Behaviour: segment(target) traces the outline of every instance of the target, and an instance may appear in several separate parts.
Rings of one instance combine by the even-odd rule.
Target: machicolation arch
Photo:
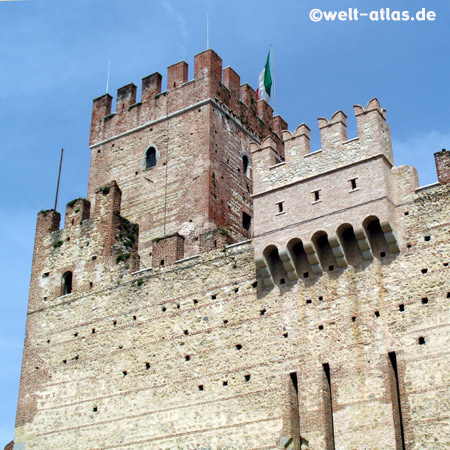
[[[395,257],[400,251],[395,227],[388,221],[381,221],[375,214],[364,219],[360,227],[355,230],[350,223],[343,223],[336,230],[335,234],[331,235],[322,230],[314,232],[309,242],[304,242],[298,237],[291,238],[284,249],[272,244],[267,245],[261,256],[256,258],[255,262],[258,274],[262,279],[264,285],[268,287],[285,283],[287,279],[291,281],[309,278],[311,274],[320,275],[324,272],[330,272],[350,266],[355,267],[361,267],[365,261],[370,262],[375,258],[382,259],[389,255]]]

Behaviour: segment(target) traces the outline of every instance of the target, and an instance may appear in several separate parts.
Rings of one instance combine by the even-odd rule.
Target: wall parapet
[[[91,147],[101,142],[134,129],[138,128],[144,124],[157,120],[163,120],[176,111],[184,110],[193,104],[209,99],[218,99],[252,133],[260,138],[268,135],[281,136],[282,127],[287,128],[286,122],[279,116],[273,117],[273,109],[265,102],[261,101],[257,102],[255,92],[248,84],[240,85],[240,76],[230,67],[222,68],[222,59],[212,50],[207,50],[194,57],[194,76],[193,80],[188,81],[188,65],[184,60],[167,67],[167,88],[166,92],[161,92],[162,75],[157,72],[142,79],[142,92],[140,101],[136,102],[136,86],[132,83],[119,88],[117,92],[116,111],[112,113],[112,106],[113,96],[106,94],[93,100],[93,106],[90,139]]]
[[[254,155],[254,193],[266,191],[284,184],[288,181],[300,180],[313,175],[319,174],[379,155],[383,155],[389,163],[393,166],[392,148],[389,127],[386,122],[385,110],[381,108],[377,99],[370,100],[366,108],[356,105],[355,109],[358,131],[358,136],[348,139],[346,130],[347,124],[347,117],[343,111],[337,111],[329,120],[323,117],[318,119],[322,146],[320,150],[311,153],[310,145],[311,129],[304,123],[300,124],[294,132],[287,130],[282,131],[282,143],[283,151],[278,150],[278,154],[283,154],[286,164],[283,169],[269,175],[269,168],[275,164],[273,156],[267,156],[267,142],[262,142],[259,147],[253,146],[251,151]]]
[[[67,204],[63,230],[59,228],[60,214],[54,210],[42,211],[38,214],[36,230],[29,308],[33,310],[55,297],[72,293],[92,290],[95,280],[103,279],[103,282],[108,283],[121,274],[136,270],[139,265],[138,247],[139,227],[120,215],[121,192],[116,182],[112,182],[97,189],[95,210],[91,211],[90,202],[84,198],[75,199]]]

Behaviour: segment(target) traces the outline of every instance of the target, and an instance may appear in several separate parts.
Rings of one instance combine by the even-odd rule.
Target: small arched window
[[[247,172],[249,164],[249,160],[247,155],[243,155],[242,159],[243,165],[243,174],[246,175],[247,175]]]
[[[145,168],[148,169],[152,168],[152,167],[156,166],[157,162],[157,155],[155,147],[151,147],[146,151],[145,160]]]
[[[62,295],[66,295],[71,293],[72,291],[72,282],[73,276],[72,272],[69,271],[65,273],[64,274],[62,278],[63,286],[63,290]]]

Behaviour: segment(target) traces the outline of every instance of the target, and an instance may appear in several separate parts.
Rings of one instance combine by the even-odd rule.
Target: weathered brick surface
[[[225,69],[221,85],[222,62],[212,50],[196,57],[194,80],[188,82],[184,62],[173,66],[169,91],[160,95],[161,75],[145,77],[142,103],[134,105],[134,84],[121,88],[118,112],[109,117],[111,101],[107,96],[95,101],[91,134],[92,156],[88,200],[79,199],[67,205],[64,229],[59,230],[60,215],[52,210],[38,215],[14,449],[18,450],[189,449],[239,450],[274,449],[403,449],[443,449],[450,446],[448,353],[450,292],[449,185],[443,182],[417,190],[417,173],[409,166],[394,167],[385,112],[374,99],[366,108],[355,107],[359,137],[346,141],[345,114],[338,111],[330,121],[319,119],[323,141],[322,152],[309,153],[309,128],[303,124],[293,133],[283,130],[283,119],[272,118],[270,108],[251,100],[255,92],[247,85],[239,87],[239,77],[231,68]],[[142,168],[144,153],[152,144],[159,152],[157,165],[149,170]],[[72,293],[64,295],[62,277],[68,271],[73,272]],[[253,238],[242,225],[243,212],[252,217]],[[253,157],[244,174],[243,156]]]
[[[438,179],[441,184],[446,184],[450,183],[450,152],[444,149],[440,152],[437,152],[434,154],[437,170]]]
[[[123,214],[140,226],[140,254],[144,267],[152,266],[150,253],[153,239],[179,232],[185,239],[185,256],[192,256],[202,251],[200,244],[202,234],[226,227],[231,240],[235,242],[250,236],[250,232],[242,227],[242,212],[251,215],[251,183],[248,172],[243,174],[243,156],[251,157],[248,151],[250,142],[259,142],[261,138],[270,135],[277,143],[282,141],[272,132],[272,109],[263,102],[256,108],[256,95],[251,93],[240,101],[239,77],[230,67],[224,70],[224,84],[222,84],[222,61],[211,49],[195,57],[194,79],[187,82],[188,66],[183,61],[168,68],[168,91],[160,93],[161,80],[159,74],[144,78],[142,102],[130,105],[130,98],[135,99],[135,89],[132,84],[119,89],[116,112],[111,114],[111,99],[108,95],[94,101],[91,131],[92,155],[87,199],[94,205],[96,188],[116,179],[123,194]],[[150,146],[156,147],[158,164],[149,170],[145,169],[145,153]]]

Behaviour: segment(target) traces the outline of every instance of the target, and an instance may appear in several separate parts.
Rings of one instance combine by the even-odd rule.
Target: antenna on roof
[[[57,207],[58,196],[59,192],[60,179],[62,164],[63,158],[63,154],[64,150],[62,147],[61,152],[60,161],[58,178],[57,185],[55,200],[54,210],[56,211]]]
[[[108,93],[109,87],[110,71],[111,60],[109,60],[108,69],[107,77],[106,90],[107,95]]]
[[[207,13],[206,33],[207,45],[207,51],[209,48],[209,14]]]

